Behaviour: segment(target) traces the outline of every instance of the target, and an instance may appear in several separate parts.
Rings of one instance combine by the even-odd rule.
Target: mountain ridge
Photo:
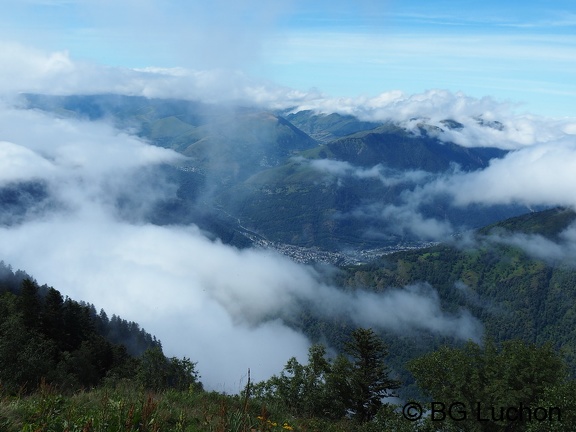
[[[401,243],[431,240],[411,230],[397,229],[395,219],[387,216],[386,209],[402,209],[404,196],[435,178],[458,169],[467,172],[485,168],[492,159],[504,157],[507,151],[494,148],[472,148],[438,140],[432,132],[426,132],[424,118],[419,129],[412,131],[390,122],[366,122],[349,115],[315,113],[311,111],[293,112],[275,112],[259,108],[210,105],[191,101],[151,99],[115,95],[69,96],[24,95],[27,107],[91,119],[105,119],[153,144],[180,152],[189,158],[167,176],[178,188],[177,198],[160,206],[161,210],[153,219],[155,223],[199,223],[211,230],[205,222],[208,214],[221,222],[213,233],[244,245],[242,226],[271,241],[299,247],[315,246],[330,252],[352,249],[388,247]],[[435,219],[461,230],[479,227],[527,211],[522,205],[498,205],[486,207],[479,213],[478,207],[456,208],[441,196],[419,209],[423,218]],[[445,120],[442,126],[447,129],[462,129],[463,125],[453,120]]]

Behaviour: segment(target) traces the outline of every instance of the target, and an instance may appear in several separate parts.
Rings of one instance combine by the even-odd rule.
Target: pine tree
[[[345,346],[346,352],[351,356],[353,361],[351,377],[351,410],[355,418],[361,422],[371,421],[383,404],[383,398],[393,396],[392,391],[400,387],[400,383],[389,378],[389,372],[384,360],[388,353],[386,347],[380,338],[370,329],[359,328],[352,332],[351,339]]]
[[[20,306],[22,312],[24,325],[29,329],[38,329],[40,326],[39,318],[41,307],[38,291],[38,287],[36,283],[29,279],[22,280],[21,289],[21,294],[19,298]]]
[[[63,346],[63,336],[64,324],[63,305],[64,301],[60,292],[53,288],[49,288],[45,297],[41,315],[40,314],[42,328],[42,332],[50,339],[58,341],[59,346]]]

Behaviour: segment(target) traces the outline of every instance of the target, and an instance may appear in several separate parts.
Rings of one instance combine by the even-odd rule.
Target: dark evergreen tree
[[[65,349],[72,350],[78,349],[82,341],[88,339],[90,335],[94,332],[94,324],[90,317],[89,310],[88,308],[69,298],[66,298],[63,305],[64,335],[64,341]]]
[[[63,343],[63,336],[62,331],[64,327],[64,313],[63,309],[64,301],[61,293],[53,288],[49,288],[45,297],[44,302],[40,316],[40,320],[42,332],[50,339],[57,341],[59,346],[61,347]]]
[[[393,390],[400,388],[400,383],[390,378],[388,369],[384,360],[388,353],[386,347],[380,338],[370,329],[359,328],[352,332],[351,339],[345,346],[346,352],[352,357],[351,390],[351,403],[350,407],[353,415],[360,422],[369,422],[383,405],[383,398],[393,396]]]
[[[0,382],[4,388],[11,392],[23,390],[35,390],[39,384],[42,378],[50,376],[54,371],[57,354],[57,348],[54,342],[44,337],[40,332],[25,325],[24,314],[21,308],[21,298],[9,293],[4,293],[0,298]]]
[[[327,417],[334,419],[338,419],[347,415],[351,410],[353,398],[352,395],[352,373],[353,369],[352,364],[348,358],[343,355],[338,355],[331,364],[330,372],[326,377],[326,393],[330,399],[330,403],[326,412]]]
[[[19,299],[20,306],[22,313],[23,323],[27,328],[36,329],[40,327],[39,317],[40,315],[41,305],[38,290],[38,285],[30,279],[23,280],[21,287],[21,291]]]

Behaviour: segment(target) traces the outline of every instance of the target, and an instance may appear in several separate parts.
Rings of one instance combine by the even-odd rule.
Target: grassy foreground
[[[69,395],[64,395],[48,385],[42,385],[34,394],[23,396],[0,396],[0,431],[5,432],[133,432],[181,431],[192,432],[254,432],[309,431],[342,432],[351,430],[353,426],[347,419],[336,423],[312,419],[298,420],[253,400],[246,400],[240,396],[192,390],[188,391],[167,390],[159,392],[146,391],[128,383],[82,391]]]

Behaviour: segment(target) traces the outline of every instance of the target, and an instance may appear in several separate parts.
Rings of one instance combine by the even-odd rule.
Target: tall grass
[[[200,391],[191,388],[187,391],[168,390],[160,392],[149,392],[128,381],[120,382],[115,384],[77,392],[72,394],[65,394],[50,386],[43,383],[35,393],[28,395],[9,395],[0,393],[0,432],[215,432],[350,432],[350,425],[341,422],[333,423],[310,419],[294,419],[280,407],[270,407],[248,397]]]

